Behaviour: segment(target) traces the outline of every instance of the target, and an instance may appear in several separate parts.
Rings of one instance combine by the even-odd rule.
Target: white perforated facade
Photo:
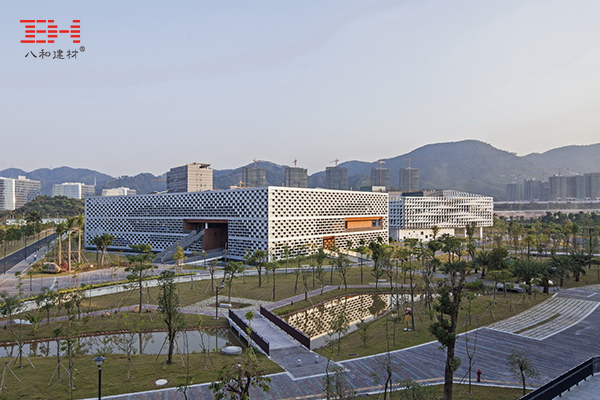
[[[441,228],[464,228],[474,223],[479,227],[488,227],[493,225],[493,198],[479,195],[450,190],[442,190],[429,192],[424,191],[419,195],[397,196],[390,195],[389,203],[390,234],[394,239],[401,240],[407,237],[419,237],[419,230],[421,235],[426,234],[423,230],[430,230],[434,226]],[[417,232],[417,236],[413,236],[413,232]]]
[[[322,246],[335,246],[344,249],[349,241],[356,246],[362,238],[369,242],[380,237],[386,241],[388,237],[388,196],[384,193],[357,192],[279,187],[265,187],[223,191],[108,197],[94,197],[86,200],[86,241],[89,245],[93,237],[105,233],[114,235],[114,248],[126,249],[130,244],[149,243],[156,250],[162,250],[179,241],[199,227],[215,225],[227,230],[228,255],[237,258],[242,258],[247,251],[262,250],[267,251],[276,259],[282,258],[287,244],[291,255],[311,252]],[[205,247],[211,238],[205,236]]]

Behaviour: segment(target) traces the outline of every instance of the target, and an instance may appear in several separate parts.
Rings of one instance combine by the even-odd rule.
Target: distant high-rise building
[[[420,189],[419,176],[419,170],[414,168],[400,168],[399,173],[399,190],[403,192],[408,192],[417,191]]]
[[[0,210],[12,210],[21,207],[41,194],[41,181],[30,180],[23,176],[20,176],[16,179],[6,178],[0,177]]]
[[[326,185],[327,189],[338,190],[349,190],[348,179],[348,172],[347,168],[341,167],[335,166],[337,167],[326,167]]]
[[[308,182],[307,169],[303,168],[295,167],[285,167],[285,187],[291,187],[308,188]]]
[[[244,187],[263,187],[267,186],[266,179],[266,171],[264,168],[260,168],[256,167],[247,166],[242,168],[242,180]]]
[[[518,201],[522,200],[523,196],[522,197],[523,191],[523,186],[518,183],[514,182],[506,185],[506,200],[509,201]]]
[[[87,185],[82,183],[76,182],[67,182],[60,184],[54,184],[52,190],[52,197],[63,196],[70,198],[78,199],[82,199],[90,197],[95,195],[95,185]]]
[[[524,191],[523,200],[530,201],[541,201],[544,199],[543,194],[543,182],[533,179],[526,179],[524,182]]]
[[[371,168],[371,186],[385,187],[387,191],[389,190],[391,183],[390,170],[386,168]]]
[[[0,177],[0,210],[15,210],[16,206],[15,195],[15,180],[8,178]]]
[[[120,187],[118,188],[102,189],[102,196],[113,196],[132,195],[136,195],[136,190],[124,187]]]
[[[586,189],[586,197],[592,200],[600,199],[600,173],[590,173],[584,174],[585,183]]]
[[[575,176],[571,176],[567,177],[566,187],[567,185],[566,198],[569,199],[582,199],[586,197],[586,180],[583,175],[577,175]]]
[[[167,190],[169,193],[186,192],[195,192],[211,190],[213,189],[213,170],[209,168],[211,164],[199,163],[191,163],[172,168],[167,173]]]
[[[568,196],[567,191],[567,176],[555,176],[557,175],[549,177],[550,189],[550,194],[549,201],[565,200]]]

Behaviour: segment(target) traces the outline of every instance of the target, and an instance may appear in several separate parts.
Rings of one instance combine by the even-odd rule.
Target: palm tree
[[[3,244],[4,252],[4,258],[3,256],[4,262],[4,267],[3,271],[5,274],[6,268],[6,259],[7,245],[8,237],[7,232],[4,226],[0,224],[0,245]]]
[[[68,217],[67,220],[66,224],[68,241],[68,249],[67,258],[68,272],[71,272],[71,238],[72,232],[76,225],[76,221],[75,217]]]
[[[62,260],[62,236],[65,232],[67,228],[64,222],[59,223],[61,224],[56,225],[55,230],[57,235],[58,247],[58,256],[57,261],[58,259],[58,265],[61,266]]]
[[[554,255],[550,257],[549,263],[551,267],[554,271],[555,276],[559,277],[560,281],[559,286],[564,286],[564,280],[567,275],[571,272],[572,268],[573,259],[571,257],[562,255]]]
[[[525,282],[527,286],[527,293],[530,294],[532,293],[532,280],[539,277],[542,273],[542,266],[540,262],[536,260],[520,259],[514,263],[513,272],[516,277]]]
[[[85,224],[85,220],[84,215],[80,214],[75,217],[78,231],[78,258],[77,260],[78,264],[81,264],[82,252],[82,235],[84,230]]]
[[[31,210],[27,215],[25,219],[26,219],[27,223],[33,225],[36,229],[37,234],[38,232],[38,243],[40,238],[39,235],[40,232],[39,227],[42,221],[41,215],[40,215],[39,211],[35,210]],[[38,251],[39,249],[39,243],[38,245]]]
[[[535,243],[535,239],[533,235],[531,234],[527,234],[523,239],[524,243],[525,242],[527,249],[527,258],[530,259],[531,253],[531,248],[534,244]]]
[[[556,271],[553,267],[550,261],[540,261],[540,273],[539,277],[541,281],[543,288],[543,293],[548,294],[549,290],[550,281],[556,276],[558,276]]]
[[[483,250],[478,253],[473,257],[472,262],[474,268],[476,269],[481,268],[481,274],[482,278],[486,276],[486,272],[487,268],[491,265],[491,261],[490,252],[486,250]]]
[[[104,265],[104,261],[107,249],[109,247],[113,244],[114,238],[114,236],[107,233],[103,233],[100,237],[99,242],[101,246],[102,250],[101,261],[101,265]]]
[[[571,272],[575,278],[576,283],[580,281],[580,277],[583,273],[584,276],[592,264],[598,265],[599,261],[593,257],[593,255],[585,253],[582,251],[578,251],[576,252],[571,252],[570,257],[572,261]]]

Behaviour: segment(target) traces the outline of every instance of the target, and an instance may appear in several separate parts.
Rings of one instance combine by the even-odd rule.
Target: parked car
[[[514,284],[508,283],[506,285],[506,292],[525,293],[526,289],[522,286],[518,284]],[[496,286],[497,291],[504,291],[504,284],[499,282]]]

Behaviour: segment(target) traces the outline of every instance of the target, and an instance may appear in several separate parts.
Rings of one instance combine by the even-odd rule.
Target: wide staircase
[[[204,236],[204,232],[203,230],[199,232],[193,231],[179,241],[173,244],[165,249],[155,257],[154,262],[157,263],[164,263],[173,260],[173,256],[179,246],[185,249],[191,246],[195,243],[200,241],[201,242]]]

